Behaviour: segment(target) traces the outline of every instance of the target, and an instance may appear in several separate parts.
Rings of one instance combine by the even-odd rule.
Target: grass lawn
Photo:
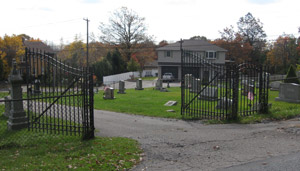
[[[69,136],[45,134],[34,131],[29,131],[25,129],[18,131],[7,131],[6,124],[7,119],[2,115],[4,107],[1,104],[0,119],[0,170],[68,170],[72,169],[87,170],[128,170],[140,162],[140,158],[141,150],[137,141],[126,138],[103,138],[97,137],[91,140],[82,141],[80,136]]]
[[[94,105],[95,109],[99,109],[104,110],[113,111],[132,114],[137,114],[141,115],[157,117],[172,118],[181,118],[180,110],[181,110],[180,106],[180,102],[181,96],[180,88],[176,87],[172,88],[168,88],[169,92],[161,92],[157,90],[153,90],[153,88],[146,88],[143,90],[127,89],[125,94],[117,94],[117,90],[115,90],[115,95],[116,99],[112,100],[103,100],[103,91],[99,91],[99,93],[95,94],[94,101]],[[168,107],[163,105],[170,100],[176,101],[179,103],[175,106]],[[166,110],[172,110],[176,112],[166,112]]]
[[[115,90],[115,95],[116,99],[112,100],[103,100],[103,91],[100,91],[99,94],[95,94],[95,109],[99,109],[104,110],[113,111],[131,114],[135,114],[148,116],[168,118],[182,119],[180,112],[181,92],[179,87],[172,87],[174,88],[169,88],[170,92],[162,92],[155,90],[152,88],[146,88],[145,90],[139,91],[132,89],[126,90],[126,94],[117,94]],[[210,123],[229,123],[233,122],[238,123],[251,123],[260,122],[263,120],[282,120],[292,118],[300,115],[300,104],[290,103],[278,101],[275,101],[275,97],[278,97],[278,91],[269,91],[269,103],[272,103],[272,106],[270,110],[269,114],[255,114],[251,116],[245,117],[239,117],[238,120],[232,121],[215,121],[217,120],[207,121]],[[168,107],[163,105],[170,100],[174,100],[178,102],[177,106]],[[176,112],[165,112],[170,109],[174,110]]]

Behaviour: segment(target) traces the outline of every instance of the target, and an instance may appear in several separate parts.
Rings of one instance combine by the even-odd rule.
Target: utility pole
[[[89,28],[88,30],[89,26],[89,21],[91,21],[87,19],[89,18],[84,18],[83,21],[84,19],[87,23],[87,50],[86,55],[87,55],[86,59],[87,65],[86,65],[88,69],[89,65],[89,61],[88,59],[89,53],[89,45],[88,47],[89,43],[88,45],[89,41]]]

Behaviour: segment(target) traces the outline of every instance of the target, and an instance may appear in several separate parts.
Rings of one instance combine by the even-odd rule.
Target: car
[[[164,73],[162,77],[162,80],[165,81],[174,81],[174,77],[172,73]]]

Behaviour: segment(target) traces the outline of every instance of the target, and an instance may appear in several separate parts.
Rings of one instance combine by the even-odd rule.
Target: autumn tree
[[[282,35],[277,38],[276,42],[275,42],[271,45],[270,50],[267,54],[267,63],[274,67],[275,72],[286,73],[288,68],[287,67],[292,64],[295,65],[299,60],[299,55],[297,51],[298,45],[297,40],[294,36],[290,35]]]
[[[233,26],[228,27],[224,28],[222,32],[220,30],[221,38],[219,39],[215,39],[217,40],[212,41],[212,43],[227,50],[226,55],[226,59],[229,60],[234,61],[239,63],[243,62],[248,61],[250,60],[249,56],[250,56],[252,50],[252,46],[247,42],[244,41],[244,39],[239,33],[235,32]]]
[[[265,41],[266,35],[266,34],[264,30],[263,29],[263,23],[258,19],[256,19],[250,12],[245,15],[245,16],[240,18],[238,22],[237,21],[238,32],[243,38],[245,42],[249,43],[253,48],[252,53],[251,51],[250,57],[252,60],[253,61],[258,62],[261,57],[263,48],[265,45],[266,39]]]
[[[192,40],[203,40],[208,41],[208,40],[205,36],[201,36],[197,35],[199,36],[194,36],[189,39]]]
[[[163,40],[159,42],[158,47],[162,47],[168,45],[169,43],[165,40]]]
[[[102,32],[102,36],[100,38],[103,42],[108,43],[119,46],[120,50],[124,57],[126,61],[129,61],[132,55],[135,51],[136,45],[146,40],[148,36],[147,37],[146,32],[147,28],[144,22],[145,18],[141,17],[135,12],[125,7],[121,7],[123,8],[118,9],[113,13],[109,19],[109,23],[107,24],[101,23],[99,27],[100,31]]]
[[[2,39],[0,36],[0,57],[2,68],[2,73],[0,73],[0,74],[2,77],[1,79],[6,79],[10,71],[12,64],[12,59],[15,58],[18,64],[25,53],[25,50],[22,39],[22,36],[13,35],[11,36],[5,35]]]

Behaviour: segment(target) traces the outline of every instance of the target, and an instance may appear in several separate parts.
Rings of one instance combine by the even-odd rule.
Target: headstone
[[[163,87],[160,89],[160,92],[168,92],[168,89]]]
[[[189,91],[196,93],[198,93],[201,89],[201,80],[199,79],[193,79],[192,84],[192,89]]]
[[[24,110],[23,105],[22,94],[22,90],[21,86],[23,82],[23,81],[19,72],[16,68],[16,63],[14,59],[13,64],[13,68],[10,74],[8,79],[11,86],[11,99],[14,101],[11,101],[11,109],[9,115],[9,117],[7,123],[8,130],[18,130],[24,128],[26,128],[28,125],[28,119]]]
[[[34,94],[41,94],[40,87],[40,81],[37,77],[34,82]]]
[[[242,95],[247,96],[248,96],[248,94],[249,92],[254,93],[254,85],[248,84],[249,85],[244,85],[243,89],[242,90]]]
[[[275,100],[278,101],[282,101],[296,103],[300,103],[300,84],[290,83],[282,83],[280,84],[279,93],[279,97],[276,97]]]
[[[4,96],[5,102],[5,107],[4,116],[9,117],[11,108],[11,101],[9,100],[11,100],[10,96],[6,96],[5,98]]]
[[[108,88],[105,88],[104,92],[104,96],[103,97],[105,100],[110,99],[115,99],[114,94],[114,88],[110,87],[106,87]]]
[[[121,94],[126,94],[125,91],[125,82],[122,80],[120,80],[119,83],[119,91],[116,93]]]
[[[224,98],[222,98],[218,100],[216,108],[219,109],[226,109],[226,105],[227,107],[227,109],[231,109],[233,103],[232,99]]]
[[[163,83],[161,79],[158,79],[155,85],[155,89],[157,90],[161,90],[162,86]]]
[[[185,85],[185,89],[191,88],[192,80],[192,74],[186,74],[184,80],[185,78],[185,83],[184,81]]]
[[[136,87],[135,90],[144,90],[144,88],[142,88],[142,80],[143,79],[139,78],[136,83]]]
[[[217,100],[218,96],[218,88],[212,87],[206,87],[201,93],[199,97],[199,99],[207,100],[214,101],[212,100]]]
[[[271,82],[270,85],[270,90],[275,91],[279,91],[280,85],[282,82],[280,81],[273,81],[275,82]]]
[[[177,101],[168,101],[168,102],[163,105],[165,106],[175,106],[177,103]]]

